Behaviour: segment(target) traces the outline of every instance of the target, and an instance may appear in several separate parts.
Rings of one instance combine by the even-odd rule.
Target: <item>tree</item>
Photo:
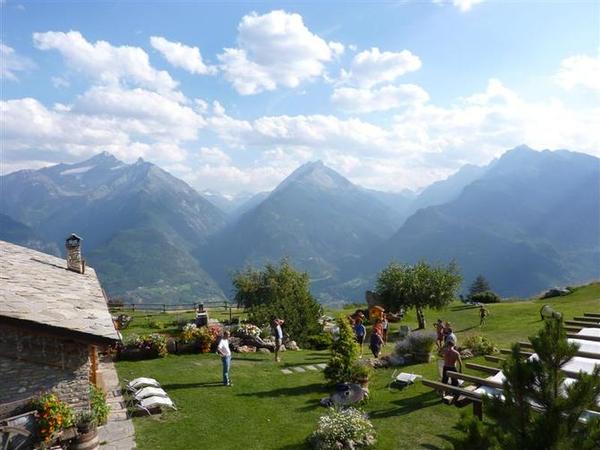
[[[249,268],[234,274],[232,281],[235,291],[235,300],[239,305],[248,309],[250,321],[259,325],[269,324],[272,316],[276,316],[285,320],[284,329],[289,335],[301,345],[306,345],[309,336],[320,333],[321,329],[318,320],[322,313],[322,308],[310,292],[310,283],[308,274],[296,271],[285,259],[279,265],[267,264],[263,270]]]
[[[503,400],[497,397],[484,399],[484,409],[489,420],[476,424],[477,418],[463,419],[459,425],[466,434],[454,444],[456,449],[511,449],[534,450],[579,448],[584,449],[600,448],[600,421],[596,420],[580,423],[579,419],[584,411],[595,408],[600,391],[600,366],[596,366],[591,374],[580,373],[573,383],[565,383],[566,375],[560,370],[577,352],[578,346],[568,342],[561,319],[550,319],[539,333],[530,339],[538,358],[530,360],[520,354],[518,343],[513,346],[511,355],[504,364]]]
[[[425,327],[424,307],[439,309],[449,304],[456,296],[462,280],[457,265],[453,262],[445,266],[432,266],[422,261],[414,265],[391,263],[379,273],[375,290],[386,308],[396,312],[401,308],[415,308],[420,329]]]
[[[488,281],[483,277],[480,273],[476,278],[471,285],[469,289],[469,298],[476,294],[481,293],[488,291],[491,291],[490,285]]]
[[[354,364],[357,360],[359,355],[359,349],[354,332],[347,318],[343,317],[338,317],[337,322],[339,330],[339,337],[332,343],[330,360],[324,371],[325,377],[332,383],[339,383],[351,381],[352,376],[352,369]]]

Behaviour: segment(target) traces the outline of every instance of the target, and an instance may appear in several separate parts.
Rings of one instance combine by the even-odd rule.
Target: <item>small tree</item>
[[[386,307],[394,312],[402,308],[408,308],[415,307],[419,328],[423,329],[426,325],[424,313],[424,308],[427,307],[439,309],[449,304],[456,296],[462,279],[456,264],[452,262],[446,266],[432,266],[422,261],[414,265],[391,263],[378,274],[376,291]]]
[[[285,320],[284,329],[290,336],[302,345],[306,344],[309,336],[320,333],[321,329],[318,321],[323,309],[310,292],[309,274],[297,271],[285,260],[278,265],[267,264],[262,271],[251,268],[234,274],[232,282],[235,290],[235,299],[239,305],[248,308],[249,318],[252,322],[261,325],[269,323],[272,316],[280,317]]]
[[[331,356],[328,364],[324,371],[325,376],[332,384],[351,381],[352,374],[352,369],[354,364],[357,360],[359,355],[359,349],[354,332],[347,318],[341,317],[336,321],[339,328],[339,337],[332,343],[331,352]]]
[[[488,281],[483,277],[480,273],[473,282],[469,288],[469,297],[473,297],[474,295],[488,291],[491,291],[490,285]]]
[[[492,420],[479,423],[476,418],[463,419],[459,425],[466,434],[455,445],[455,449],[517,449],[530,450],[579,448],[584,449],[600,448],[600,423],[597,419],[584,424],[578,421],[584,410],[596,407],[597,398],[600,394],[600,366],[596,366],[592,374],[580,373],[575,383],[564,385],[565,376],[560,368],[576,354],[578,345],[568,343],[561,319],[550,319],[538,334],[530,339],[538,358],[532,361],[519,354],[519,344],[513,345],[512,354],[503,365],[503,372],[506,378],[503,384],[503,400],[496,397],[483,399],[486,415]]]

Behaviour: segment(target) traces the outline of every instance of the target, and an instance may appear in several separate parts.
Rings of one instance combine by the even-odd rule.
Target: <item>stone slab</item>
[[[303,367],[297,366],[292,368],[295,372],[300,373],[306,372],[306,371]]]
[[[320,363],[315,365],[317,366],[317,367],[321,369],[326,369],[324,368],[328,365],[325,363]]]
[[[281,369],[281,372],[286,375],[294,373],[291,370],[287,369]]]
[[[308,365],[303,367],[305,367],[305,369],[312,371],[317,371],[320,369],[314,365]]]

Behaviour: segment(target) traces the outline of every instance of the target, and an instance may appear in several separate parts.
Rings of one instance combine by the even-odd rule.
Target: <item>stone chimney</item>
[[[67,238],[65,243],[67,254],[67,269],[78,273],[83,274],[85,270],[85,260],[83,260],[81,253],[81,242],[82,238],[73,233]]]

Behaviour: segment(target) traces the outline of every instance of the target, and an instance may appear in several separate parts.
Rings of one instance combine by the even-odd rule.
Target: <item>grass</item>
[[[137,376],[150,376],[158,379],[177,405],[179,411],[166,413],[161,416],[135,418],[136,440],[140,450],[205,448],[220,449],[306,449],[306,439],[314,429],[317,419],[325,410],[319,406],[319,399],[328,395],[321,371],[283,375],[280,369],[285,367],[326,362],[329,352],[304,351],[283,353],[283,364],[275,363],[271,355],[259,354],[234,355],[231,374],[234,386],[227,388],[219,385],[221,374],[220,358],[213,354],[176,356],[171,355],[163,359],[135,362],[118,362],[117,367],[121,378],[130,379]],[[370,384],[371,397],[363,407],[369,414],[377,431],[379,449],[435,449],[447,447],[458,432],[453,428],[462,413],[471,414],[471,408],[460,409],[444,405],[432,391],[418,383],[403,390],[388,387],[394,369],[378,369]],[[443,311],[427,311],[428,325],[439,317],[452,322],[460,340],[471,334],[486,334],[502,348],[531,335],[540,327],[539,308],[548,303],[569,318],[590,311],[600,311],[600,282],[579,289],[569,296],[552,299],[501,303],[486,306],[490,312],[487,325],[479,329],[478,309],[466,309],[456,302]],[[402,367],[403,371],[416,373],[432,379],[438,379],[437,362]],[[158,314],[155,320],[174,321],[173,314]],[[417,326],[414,314],[409,314],[403,324]],[[149,331],[135,321],[128,331]],[[392,331],[397,330],[400,324],[392,324]],[[392,351],[391,342],[385,351]]]

